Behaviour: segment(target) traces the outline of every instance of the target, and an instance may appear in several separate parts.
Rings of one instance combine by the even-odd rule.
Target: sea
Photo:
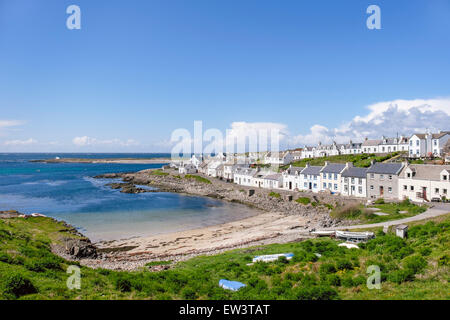
[[[81,154],[15,153],[0,153],[0,210],[16,210],[24,214],[38,213],[68,222],[95,242],[115,240],[144,236],[150,236],[216,225],[249,217],[257,214],[254,210],[243,205],[205,197],[193,196],[164,192],[133,194],[125,194],[110,188],[105,184],[121,181],[116,179],[95,179],[96,175],[108,173],[131,172],[164,166],[164,162],[153,164],[91,164],[30,162],[33,160],[73,158],[114,159],[121,158],[170,158],[170,154],[159,153],[143,154],[115,154],[85,153]]]

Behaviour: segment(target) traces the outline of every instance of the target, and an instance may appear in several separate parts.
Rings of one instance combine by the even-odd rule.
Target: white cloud
[[[0,120],[0,128],[4,128],[9,127],[19,126],[24,124],[24,121],[16,120]]]
[[[83,137],[76,137],[72,140],[73,144],[74,144],[79,147],[94,146],[116,146],[125,147],[136,146],[140,143],[132,139],[129,139],[125,141],[118,139],[101,140],[94,138],[86,136],[81,136]]]
[[[4,144],[6,146],[25,146],[34,144],[38,143],[38,141],[32,138],[25,140],[15,140],[5,141]]]
[[[441,99],[432,99],[398,100],[382,102],[377,103],[367,106],[369,113],[363,116],[356,116],[349,122],[337,128],[329,128],[319,125],[315,125],[311,127],[310,132],[304,135],[299,135],[292,138],[293,143],[300,145],[305,145],[315,144],[320,141],[323,143],[329,143],[333,140],[337,142],[348,142],[350,139],[362,141],[365,137],[374,138],[379,138],[383,135],[387,136],[406,135],[410,135],[415,132],[423,132],[428,129],[433,131],[446,130],[450,130],[450,98],[443,98]]]

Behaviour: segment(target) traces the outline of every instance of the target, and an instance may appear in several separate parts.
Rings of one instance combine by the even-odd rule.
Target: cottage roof
[[[270,174],[265,176],[264,179],[273,180],[279,180],[281,178],[281,174],[277,173],[273,174]]]
[[[391,174],[398,175],[403,167],[403,163],[374,163],[368,168],[367,173],[386,174]]]
[[[343,177],[362,178],[366,178],[368,168],[353,167],[349,167],[344,170],[342,174]]]
[[[378,146],[381,142],[381,140],[365,140],[362,144],[362,146]]]
[[[417,180],[429,180],[440,181],[440,177],[443,170],[447,170],[447,172],[450,172],[450,165],[437,165],[417,164],[410,164],[412,165],[405,166],[400,174],[403,178],[406,170],[411,169],[415,174],[410,179]]]
[[[286,170],[287,174],[292,175],[300,174],[301,172],[304,168],[305,167],[296,167],[292,166],[290,167]]]
[[[328,163],[326,166],[321,169],[321,172],[326,173],[339,173],[344,169],[346,165],[345,164],[335,163]]]
[[[302,174],[311,175],[319,175],[322,168],[321,166],[307,166],[309,167],[305,167],[305,169],[301,172]]]

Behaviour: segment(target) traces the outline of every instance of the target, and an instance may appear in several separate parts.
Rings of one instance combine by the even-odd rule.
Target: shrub
[[[383,198],[379,198],[375,200],[374,203],[375,204],[385,204],[385,202]]]
[[[341,284],[341,278],[336,274],[330,274],[326,276],[325,280],[328,285],[335,286],[340,286]]]
[[[211,181],[207,179],[200,176],[187,174],[186,176],[185,174],[185,178],[188,179],[193,179],[197,181],[198,182],[209,184],[211,184]]]
[[[445,266],[449,265],[449,260],[450,260],[448,255],[446,254],[445,254],[439,258],[438,261],[438,266]]]
[[[29,294],[37,293],[37,289],[35,288],[33,284],[30,280],[19,273],[15,273],[6,277],[4,284],[4,289],[5,293],[13,295],[17,298],[18,297]]]
[[[310,198],[306,197],[301,197],[299,198],[295,201],[304,205],[306,205],[310,203],[311,202]]]
[[[1,252],[0,255],[0,262],[9,263],[7,264],[12,264],[13,260],[13,258],[9,255],[6,253]]]
[[[341,278],[341,282],[344,287],[353,287],[355,285],[353,281],[353,279],[351,275],[347,275]]]
[[[279,198],[282,196],[278,193],[274,192],[270,192],[269,195],[270,197]]]
[[[130,292],[132,287],[130,280],[126,278],[122,277],[121,277],[116,280],[116,284],[115,285],[117,290],[121,291],[122,292]]]
[[[338,294],[337,291],[329,286],[323,286],[303,287],[299,287],[294,290],[294,297],[299,300],[330,300],[338,298]]]
[[[197,295],[195,290],[193,288],[187,287],[182,290],[181,294],[183,298],[189,300],[193,300],[197,299]]]
[[[336,263],[336,266],[338,270],[351,270],[353,269],[353,265],[352,265],[351,261],[342,259],[338,259]]]
[[[323,263],[322,265],[321,263],[319,270],[321,274],[331,274],[336,272],[336,269],[334,265],[330,263]]]
[[[405,257],[404,264],[405,269],[412,270],[410,271],[414,274],[421,273],[425,268],[427,266],[427,262],[422,256],[418,255],[414,255],[406,258]]]
[[[334,218],[341,219],[355,219],[360,217],[363,212],[359,205],[352,204],[348,204],[346,205],[337,207],[333,210],[331,214]]]
[[[394,283],[400,284],[400,283],[412,280],[414,278],[414,274],[410,271],[412,270],[399,269],[401,270],[396,270],[388,274],[388,280]]]

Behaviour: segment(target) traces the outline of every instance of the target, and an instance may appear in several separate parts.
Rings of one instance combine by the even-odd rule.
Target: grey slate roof
[[[403,163],[373,163],[375,164],[371,165],[367,171],[367,173],[386,174],[391,174],[398,175],[403,167]]]
[[[367,140],[362,143],[362,146],[377,146],[383,141],[381,140]]]
[[[344,169],[346,165],[344,164],[334,163],[330,163],[324,167],[323,168],[321,171],[321,172],[326,173],[339,173]]]
[[[308,166],[310,167],[306,167],[301,173],[301,174],[312,175],[319,175],[322,168],[321,166]]]
[[[343,177],[362,178],[366,178],[367,174],[367,168],[354,167],[350,167],[346,169],[345,169],[342,174]]]
[[[297,167],[293,166],[291,167],[286,170],[289,175],[294,175],[302,173],[300,172],[305,168],[303,167]]]

